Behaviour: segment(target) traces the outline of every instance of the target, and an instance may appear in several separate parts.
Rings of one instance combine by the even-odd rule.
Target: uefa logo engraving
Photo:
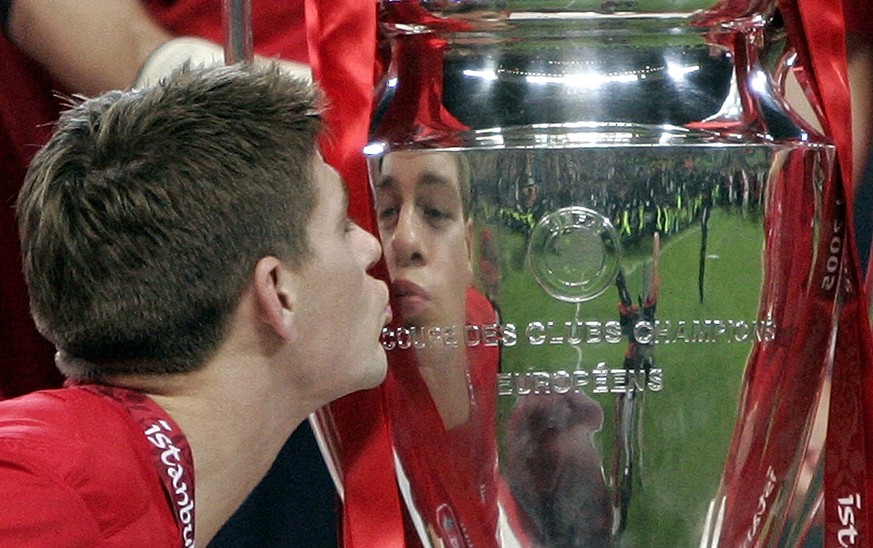
[[[548,294],[561,301],[577,303],[588,301],[601,295],[613,284],[620,269],[621,251],[620,238],[608,218],[597,212],[580,206],[570,206],[555,211],[543,217],[534,228],[529,243],[527,253],[527,264],[536,281]]]

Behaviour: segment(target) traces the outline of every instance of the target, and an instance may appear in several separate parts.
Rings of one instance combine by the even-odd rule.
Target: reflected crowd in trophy
[[[262,546],[462,548],[872,546],[868,503],[873,493],[873,339],[869,258],[873,243],[873,5],[870,0],[682,0],[678,2],[510,0],[0,0],[0,178],[3,188],[0,312],[0,545],[103,545]],[[117,305],[108,290],[77,285],[80,273],[106,280],[129,268],[130,298]],[[181,322],[149,302],[149,295],[174,295],[184,279],[191,318]],[[193,346],[216,334],[210,351],[182,366],[186,346],[163,334],[176,324]],[[94,343],[76,343],[91,329],[63,329],[92,308],[106,327]],[[129,240],[146,256],[172,257],[163,274],[121,253]],[[202,251],[232,234],[248,239],[244,251],[228,245]],[[99,243],[82,261],[74,252],[79,240]],[[132,342],[124,339],[127,325],[152,326]],[[52,187],[71,200],[51,214]],[[127,498],[111,485],[126,481],[136,486]],[[268,198],[287,183],[288,202]],[[52,302],[40,283],[58,288]],[[246,104],[231,103],[237,85]]]

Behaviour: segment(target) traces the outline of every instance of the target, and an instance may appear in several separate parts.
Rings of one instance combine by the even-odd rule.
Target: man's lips
[[[379,284],[384,292],[384,297],[383,297],[385,304],[383,308],[383,323],[382,327],[387,326],[392,321],[393,317],[393,311],[391,307],[390,295],[390,291],[384,281],[380,281]]]
[[[417,315],[430,301],[430,295],[425,289],[411,281],[405,280],[397,280],[391,284],[391,294],[393,299],[407,318]]]
[[[382,327],[385,327],[390,324],[393,318],[393,312],[390,303],[385,305],[383,312],[383,323]]]
[[[430,296],[426,290],[413,282],[406,280],[397,280],[391,284],[391,293],[393,298],[400,299],[410,299],[415,298],[423,300],[429,300]]]

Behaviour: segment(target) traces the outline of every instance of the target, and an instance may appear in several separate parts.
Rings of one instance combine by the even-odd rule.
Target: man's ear
[[[267,256],[260,259],[254,269],[254,290],[257,303],[261,311],[263,320],[282,338],[290,341],[297,337],[293,319],[295,299],[291,273],[283,263],[275,257]]]

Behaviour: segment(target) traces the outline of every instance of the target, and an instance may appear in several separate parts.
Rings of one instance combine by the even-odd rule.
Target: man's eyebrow
[[[375,189],[380,190],[394,186],[394,179],[389,175],[383,175],[375,184]]]
[[[421,174],[418,180],[418,184],[429,185],[441,185],[452,186],[452,180],[442,175],[432,172],[426,171]]]
[[[440,174],[428,171],[424,171],[418,178],[416,182],[417,184],[426,185],[441,185],[452,186],[452,180]],[[387,188],[393,187],[395,183],[395,179],[389,175],[384,175],[375,185],[376,190],[381,190]]]

